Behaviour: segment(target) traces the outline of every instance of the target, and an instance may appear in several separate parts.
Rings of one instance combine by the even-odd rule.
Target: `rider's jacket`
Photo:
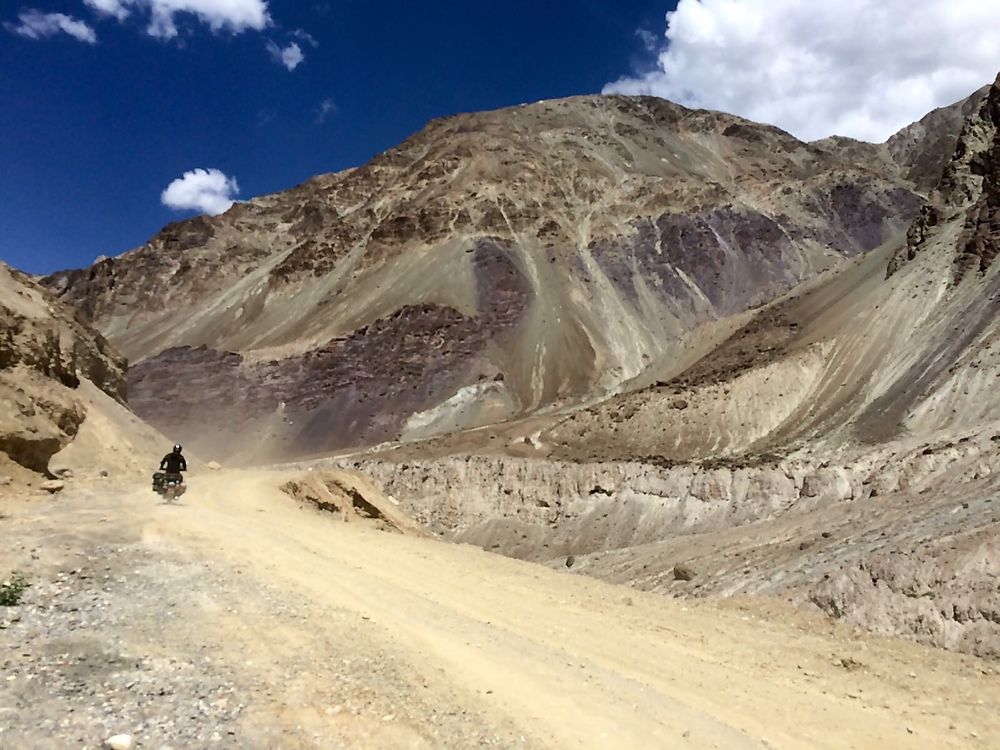
[[[185,458],[180,454],[171,452],[161,460],[160,469],[169,473],[179,473],[187,469]]]

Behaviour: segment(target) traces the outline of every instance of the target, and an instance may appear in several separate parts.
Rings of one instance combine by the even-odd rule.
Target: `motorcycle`
[[[153,476],[153,491],[160,495],[167,502],[172,502],[184,494],[186,490],[186,486],[180,474],[170,474],[163,472],[156,472]]]

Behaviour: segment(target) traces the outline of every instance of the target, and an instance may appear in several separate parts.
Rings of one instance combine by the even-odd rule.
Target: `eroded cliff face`
[[[1000,77],[992,90],[981,110],[980,119],[983,130],[981,137],[986,141],[969,160],[969,173],[981,180],[979,197],[968,210],[966,220],[959,238],[955,266],[956,281],[960,281],[969,272],[986,275],[1000,251]]]
[[[967,98],[950,106],[939,108],[929,113],[919,121],[903,129],[889,139],[884,146],[890,157],[903,171],[905,176],[923,193],[930,193],[937,187],[954,155],[960,134],[967,120],[977,112],[992,88],[988,84]]]
[[[46,472],[49,459],[75,435],[87,411],[72,394],[83,378],[87,378],[119,403],[124,403],[126,395],[125,361],[101,336],[79,320],[76,313],[26,276],[0,263],[0,404],[0,451],[15,463],[36,472]]]
[[[178,348],[206,346],[218,358],[241,357],[239,372],[253,390],[251,423],[276,425],[270,445],[279,456],[404,437],[417,422],[429,433],[472,427],[601,397],[677,354],[694,329],[768,302],[806,279],[901,234],[923,201],[889,158],[880,167],[846,162],[823,148],[799,142],[780,130],[719,113],[694,111],[653,98],[583,97],[441,120],[359,169],[315,178],[292,190],[240,204],[221,217],[204,217],[168,226],[147,245],[84,270],[53,274],[45,284],[81,310],[137,363],[130,390],[138,413],[196,445],[202,425],[167,413],[162,404],[174,403],[179,414],[215,413],[192,368],[167,382],[155,381],[154,370],[175,366]],[[394,391],[384,342],[369,331],[430,308],[445,322],[436,334],[417,322],[401,336],[423,352],[404,394]],[[306,373],[332,387],[321,393],[300,383]],[[353,406],[355,393],[367,396],[370,406]]]
[[[958,441],[888,447],[875,451],[857,453],[838,464],[796,456],[783,461],[752,464],[685,464],[669,467],[637,462],[570,463],[543,459],[472,455],[435,459],[338,459],[336,464],[361,470],[374,478],[421,522],[453,538],[491,546],[505,555],[540,560],[628,548],[676,536],[708,533],[844,503],[860,502],[901,492],[918,492],[961,466],[964,472],[956,481],[962,483],[988,475],[997,467],[996,442],[985,435]]]
[[[799,455],[777,462],[660,466],[635,462],[574,463],[504,456],[457,456],[435,459],[351,459],[336,464],[370,475],[401,507],[431,530],[451,540],[474,544],[496,553],[536,561],[640,588],[680,596],[712,596],[756,593],[782,596],[875,631],[983,655],[1000,655],[1000,593],[995,586],[1000,518],[1000,425],[996,433],[982,432],[929,442],[914,439],[873,449],[858,448],[834,461]]]
[[[1000,223],[998,216],[1000,169],[997,158],[1000,154],[1000,78],[997,83],[985,90],[965,121],[957,139],[955,149],[932,196],[931,202],[923,208],[908,233],[906,245],[897,252],[889,266],[888,275],[892,275],[940,236],[948,225],[955,222],[961,222],[961,235],[955,243],[954,273],[956,284],[972,269],[984,275],[996,257]]]

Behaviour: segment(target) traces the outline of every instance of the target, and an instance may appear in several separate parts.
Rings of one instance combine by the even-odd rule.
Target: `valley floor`
[[[99,747],[110,734],[133,734],[140,748],[468,748],[1000,748],[1000,670],[997,663],[864,634],[763,598],[694,603],[641,592],[486,553],[476,548],[375,531],[298,505],[279,491],[277,474],[221,472],[193,477],[188,494],[176,505],[163,505],[144,487],[72,486],[56,498],[10,499],[0,506],[0,574],[21,569],[33,581],[20,607],[0,608],[0,748]]]

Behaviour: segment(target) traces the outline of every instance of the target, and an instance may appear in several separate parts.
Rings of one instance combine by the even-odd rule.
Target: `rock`
[[[900,475],[899,471],[895,466],[889,465],[883,466],[869,478],[868,483],[871,488],[871,496],[883,496],[889,494],[898,490],[900,485]]]
[[[571,554],[566,559],[565,564],[567,568],[572,568],[576,561],[575,556]]]
[[[12,484],[12,478],[8,476],[0,476],[0,486],[7,486]]]
[[[821,468],[816,471],[803,477],[801,497],[812,501],[811,506],[815,506],[848,500],[852,497],[852,487],[844,469]]]
[[[207,468],[213,471],[217,471],[221,469],[221,465],[218,462],[212,461],[206,464]]]
[[[687,565],[679,563],[673,567],[673,573],[675,580],[684,581],[690,581],[694,579],[696,575],[694,569]]]
[[[0,453],[29,470],[45,473],[51,458],[73,440],[87,410],[74,393],[84,377],[123,405],[125,400],[125,359],[112,350],[101,335],[87,325],[78,311],[59,301],[32,278],[0,262],[0,400],[3,414],[0,420]]]
[[[110,475],[109,474],[108,470],[104,469],[100,470],[99,475],[102,477],[107,477]]]
[[[685,400],[681,399],[676,399],[678,400],[673,401],[671,405],[673,409],[680,410],[685,410],[689,407],[689,403]]]
[[[865,665],[861,662],[851,657],[843,657],[834,661],[834,665],[842,668],[848,671],[857,671],[865,669]]]
[[[124,734],[120,734],[108,738],[105,742],[105,747],[109,750],[133,750],[135,743],[134,738],[130,735]]]
[[[60,480],[50,480],[43,482],[40,486],[41,489],[51,494],[55,494],[62,491],[64,488],[64,482]]]
[[[69,468],[63,468],[55,469],[54,474],[57,476],[64,479],[70,479],[74,477],[74,472]]]

